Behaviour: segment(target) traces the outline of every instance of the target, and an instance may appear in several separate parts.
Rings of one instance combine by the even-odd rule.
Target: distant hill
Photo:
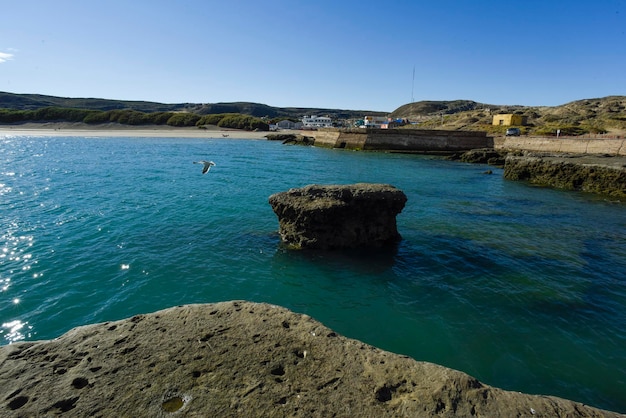
[[[468,100],[455,100],[453,101],[421,101],[403,105],[390,114],[392,118],[407,118],[413,120],[415,120],[435,114],[452,114],[477,109],[487,105]]]
[[[495,134],[503,134],[507,127],[492,125],[493,114],[502,113],[513,113],[525,116],[528,123],[521,127],[522,134],[539,135],[552,135],[559,129],[564,135],[599,134],[607,133],[618,135],[626,135],[626,96],[612,96],[574,101],[558,106],[493,105],[467,100],[439,101],[422,101],[406,104],[398,108],[391,113],[362,110],[352,110],[297,107],[274,107],[263,104],[247,102],[215,103],[180,103],[170,104],[142,101],[130,101],[93,98],[67,98],[34,94],[19,94],[0,92],[0,109],[21,110],[35,110],[52,107],[106,111],[130,110],[147,113],[166,112],[187,112],[202,116],[216,114],[237,113],[258,118],[278,119],[282,118],[299,119],[305,115],[326,115],[336,120],[359,119],[366,115],[383,116],[406,119],[417,124],[407,126],[429,129],[476,130],[486,131]]]
[[[523,134],[534,134],[541,135],[552,134],[559,128],[563,134],[574,135],[586,134],[611,133],[618,135],[626,135],[626,96],[607,96],[609,97],[579,100],[557,106],[542,106],[496,105],[480,103],[468,100],[442,101],[422,101],[403,105],[391,113],[390,117],[408,119],[413,122],[418,122],[418,127],[433,129],[484,130],[494,133],[502,133],[507,127],[492,126],[493,115],[501,113],[510,113],[519,114],[526,117],[527,123],[522,129]]]
[[[187,103],[166,104],[162,103],[141,101],[129,101],[93,98],[68,98],[31,94],[19,94],[0,92],[0,109],[25,110],[35,110],[47,107],[58,107],[107,111],[127,109],[148,113],[157,112],[190,112],[202,115],[224,113],[241,113],[261,118],[265,117],[272,118],[282,117],[287,118],[300,118],[305,115],[327,115],[334,119],[345,119],[360,118],[367,114],[372,115],[387,115],[387,112],[377,112],[361,110],[326,109],[314,108],[274,107],[262,104],[246,102],[218,103],[209,104]]]
[[[34,110],[46,107],[58,107],[97,110],[108,111],[106,110],[130,109],[148,113],[153,112],[178,111],[183,111],[188,104],[165,104],[152,102],[138,101],[127,101],[92,98],[67,98],[34,94],[19,94],[0,92],[0,108],[19,110]]]

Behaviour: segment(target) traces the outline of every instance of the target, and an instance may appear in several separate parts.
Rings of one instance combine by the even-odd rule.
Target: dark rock
[[[396,225],[396,215],[402,211],[407,199],[402,191],[390,185],[361,183],[350,185],[312,185],[275,194],[269,197],[269,202],[279,219],[279,232],[283,241],[292,248],[311,248],[324,249],[351,248],[364,246],[379,247],[398,242],[401,238]]]
[[[296,134],[273,133],[272,133],[265,135],[265,136],[267,140],[276,141],[285,141],[290,139],[294,139],[296,136]]]
[[[315,141],[314,137],[307,136],[299,134],[269,134],[265,136],[269,140],[275,141],[280,140],[284,144],[306,145],[310,146],[314,145]]]
[[[575,154],[542,154],[529,153],[523,156],[515,156],[511,155],[506,158],[504,169],[504,178],[511,180],[524,180],[534,184],[569,190],[576,190],[601,194],[622,198],[626,198],[626,168],[624,167],[625,157],[612,157]]]
[[[384,351],[338,334],[311,318],[274,305],[236,301],[211,304],[181,306],[128,319],[76,328],[54,340],[16,343],[0,348],[0,415],[4,417],[45,417],[63,414],[73,417],[364,417],[531,417],[617,417],[621,415],[555,397],[523,394],[491,387],[461,372]],[[68,370],[62,376],[54,372],[59,366]]]
[[[315,138],[313,137],[301,135],[295,135],[294,137],[283,141],[283,144],[305,145],[309,146],[313,146],[315,143]]]
[[[503,166],[504,164],[507,153],[498,151],[492,148],[485,148],[483,149],[476,149],[452,155],[448,157],[448,159],[470,163],[485,164],[496,166]]]

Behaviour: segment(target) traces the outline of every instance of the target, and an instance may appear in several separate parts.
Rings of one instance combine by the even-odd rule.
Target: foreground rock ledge
[[[208,416],[277,417],[398,417],[451,416],[504,417],[616,417],[620,415],[559,398],[510,392],[488,386],[461,372],[387,352],[339,335],[311,318],[273,305],[234,301],[212,304],[182,306],[119,321],[79,327],[54,340],[38,342],[22,342],[0,348],[0,391],[2,395],[1,416],[50,416],[66,412],[68,416],[111,417]]]
[[[279,232],[282,240],[292,248],[313,248],[322,249],[351,248],[363,246],[380,247],[396,243],[401,237],[397,230],[396,217],[403,209],[407,200],[406,195],[394,186],[383,184],[358,183],[350,185],[311,185],[301,188],[296,188],[270,196],[269,202],[279,221]]]

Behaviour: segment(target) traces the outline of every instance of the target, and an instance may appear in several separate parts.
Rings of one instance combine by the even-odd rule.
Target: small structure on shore
[[[527,116],[520,115],[516,114],[497,114],[493,116],[492,125],[497,126],[516,126],[514,125],[521,126],[527,124]]]
[[[363,247],[381,247],[397,243],[402,238],[397,230],[396,217],[404,208],[407,198],[403,192],[393,186],[384,184],[357,183],[352,185],[311,185],[301,188],[296,188],[270,196],[269,202],[279,221],[279,231],[282,241],[292,248],[299,249],[309,248],[328,249]]]

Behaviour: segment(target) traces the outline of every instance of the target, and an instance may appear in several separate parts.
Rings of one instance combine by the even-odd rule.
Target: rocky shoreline
[[[623,153],[623,141],[615,140],[576,140],[559,141],[543,138],[530,138],[522,140],[494,140],[494,147],[474,149],[463,152],[448,152],[448,159],[462,162],[487,164],[504,168],[504,177],[509,180],[520,180],[543,186],[594,193],[619,198],[626,198],[626,157]],[[270,140],[281,140],[284,144],[315,145],[316,138],[293,134],[271,134],[266,136]],[[536,151],[543,149],[549,150],[554,148],[561,150],[573,150],[573,152],[549,151]],[[387,150],[391,152],[409,152],[405,150]],[[423,150],[412,152],[429,153]]]
[[[626,168],[626,148],[623,140],[597,140],[587,139],[581,140],[565,139],[538,138],[494,138],[494,147],[477,149],[461,153],[451,153],[450,159],[505,167],[505,178],[512,180],[522,180],[539,185],[601,194],[620,199],[626,198],[626,183],[624,179]],[[164,137],[234,138],[280,140],[287,144],[306,145],[315,145],[316,137],[321,132],[297,131],[286,133],[250,132],[234,130],[206,130],[195,128],[179,128],[156,126],[127,127],[116,124],[108,124],[95,126],[76,123],[60,123],[5,125],[0,126],[0,135],[71,136],[99,137],[103,136]],[[405,149],[397,152],[407,152],[432,153],[427,151],[409,151]]]
[[[532,184],[568,190],[587,192],[608,196],[612,198],[626,198],[626,156],[606,154],[589,154],[519,151],[496,150],[490,148],[473,150],[463,153],[453,155],[448,158],[453,160],[471,163],[487,164],[504,168],[504,178],[508,180],[521,181],[526,181]]]
[[[0,348],[0,390],[3,395],[1,410],[5,417],[48,416],[57,415],[102,417],[117,416],[152,417],[183,416],[401,417],[510,416],[525,417],[618,417],[622,415],[556,397],[524,394],[491,387],[461,372],[388,352],[340,335],[311,318],[274,305],[241,301],[182,306],[118,321],[78,327],[54,340],[16,343]]]
[[[626,198],[626,157],[620,157],[604,155],[567,154],[539,153],[527,153],[521,156],[513,155],[506,156],[504,167],[504,177],[509,180],[524,180],[536,185],[547,186],[568,190],[573,190],[594,193],[619,198]]]

